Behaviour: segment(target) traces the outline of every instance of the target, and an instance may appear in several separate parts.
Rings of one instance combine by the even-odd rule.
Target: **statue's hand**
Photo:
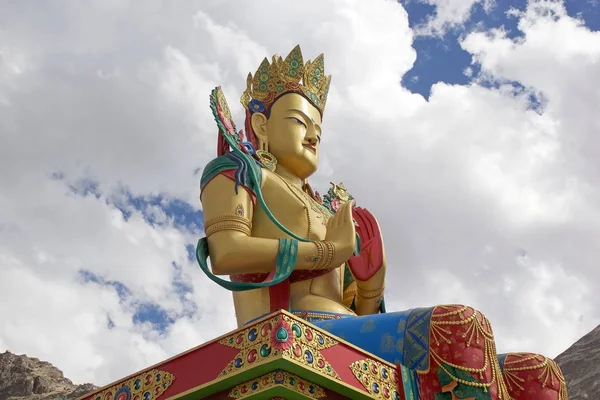
[[[330,218],[327,224],[327,230],[325,240],[330,242],[334,245],[335,249],[334,257],[330,265],[332,267],[337,267],[347,262],[354,252],[356,243],[355,228],[352,215],[352,207],[355,201],[348,201],[340,207],[334,216]]]
[[[353,218],[358,223],[356,230],[360,238],[360,251],[359,255],[351,257],[348,261],[349,266],[353,275],[357,281],[367,281],[377,273],[382,268],[384,260],[382,238],[378,223],[374,217],[368,210],[358,207],[352,209]]]

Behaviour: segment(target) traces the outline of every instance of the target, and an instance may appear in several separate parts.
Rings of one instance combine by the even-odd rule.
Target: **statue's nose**
[[[315,129],[309,129],[306,134],[305,139],[310,145],[314,146],[318,143],[318,139],[315,131],[313,130]]]

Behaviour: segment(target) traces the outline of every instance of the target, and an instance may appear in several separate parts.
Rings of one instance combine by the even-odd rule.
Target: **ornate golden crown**
[[[269,109],[276,99],[285,94],[290,92],[301,94],[309,100],[319,111],[323,115],[332,76],[325,76],[324,69],[324,54],[319,55],[315,60],[304,63],[300,47],[298,44],[284,60],[278,55],[274,55],[271,63],[265,58],[254,75],[249,73],[247,80],[247,87],[241,98],[242,105],[251,112],[264,112]]]

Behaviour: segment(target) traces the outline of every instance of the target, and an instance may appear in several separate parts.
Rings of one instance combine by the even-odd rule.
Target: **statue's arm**
[[[219,174],[209,181],[203,189],[201,195],[206,230],[212,270],[215,275],[228,275],[254,273],[269,273],[275,268],[279,244],[279,239],[260,238],[251,236],[251,223],[254,211],[254,206],[251,192],[242,186],[235,192],[235,182],[223,174]],[[300,242],[298,248],[299,255],[295,269],[313,269],[315,265],[314,259],[318,254],[317,245],[313,242]],[[240,217],[240,213],[244,215],[240,218],[231,218],[231,216]],[[214,225],[216,228],[207,228]],[[244,212],[239,212],[240,207]],[[225,223],[219,221],[230,221]]]

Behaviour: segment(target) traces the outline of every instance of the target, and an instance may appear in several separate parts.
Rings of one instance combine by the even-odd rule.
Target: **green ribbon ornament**
[[[224,288],[231,291],[243,291],[272,286],[282,282],[288,278],[291,274],[297,261],[298,255],[298,241],[294,239],[283,238],[279,240],[279,245],[276,263],[275,274],[271,280],[263,282],[233,282],[218,277],[211,272],[207,262],[209,256],[208,243],[207,238],[205,237],[200,239],[196,248],[196,257],[201,269],[210,279]]]

